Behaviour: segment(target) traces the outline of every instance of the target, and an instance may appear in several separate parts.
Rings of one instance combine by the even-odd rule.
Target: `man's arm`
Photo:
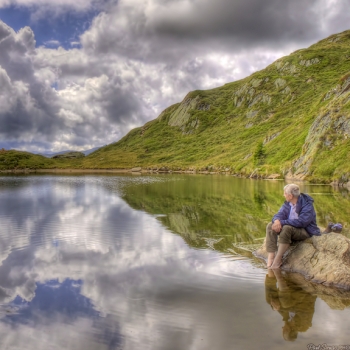
[[[282,227],[281,220],[286,219],[288,218],[290,211],[290,207],[288,203],[286,201],[281,207],[278,212],[279,213],[275,214],[272,220],[272,230],[273,230],[278,233],[282,230]]]
[[[278,233],[282,230],[282,226],[280,220],[278,219],[276,219],[273,223],[271,227],[273,231],[277,232]]]
[[[279,213],[275,214],[272,220],[272,224],[273,223],[277,220],[281,221],[284,220],[288,219],[290,212],[290,206],[288,202],[285,202],[281,207],[278,212]]]

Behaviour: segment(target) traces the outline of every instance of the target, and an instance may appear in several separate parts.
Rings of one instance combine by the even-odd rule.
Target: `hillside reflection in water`
[[[231,349],[296,347],[306,349],[307,344],[350,344],[346,325],[349,318],[350,298],[347,293],[334,292],[321,286],[314,286],[298,276],[268,275],[263,263],[250,257],[237,255],[233,244],[244,242],[258,244],[263,237],[266,224],[282,202],[283,182],[251,181],[222,176],[84,176],[5,176],[0,178],[0,340],[2,348],[44,349],[53,348],[82,349]],[[343,222],[346,234],[350,212],[348,192],[336,192],[328,186],[302,186],[302,190],[314,196],[320,226],[331,220]]]

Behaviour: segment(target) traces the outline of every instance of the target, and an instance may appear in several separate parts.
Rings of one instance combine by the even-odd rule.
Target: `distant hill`
[[[44,157],[44,156],[22,151],[0,149],[0,171],[16,169],[33,169],[52,168],[56,167],[57,162],[49,158]]]
[[[77,151],[71,150],[64,150],[66,151],[56,152],[51,152],[37,153],[39,154],[49,158],[51,158],[58,155],[62,155],[67,153],[70,152],[77,152]],[[101,147],[97,147],[83,151],[79,151],[80,152],[85,154],[85,156],[90,154],[95,151],[99,149]]]
[[[58,159],[76,159],[85,157],[85,154],[81,152],[73,151],[69,152],[68,152],[61,154],[56,155],[51,158]]]
[[[96,147],[88,150],[82,151],[80,151],[86,155],[84,156],[86,156],[96,151],[102,147]]]
[[[46,157],[51,158],[55,156],[64,154],[69,152],[73,152],[73,150],[64,150],[66,151],[56,152],[50,152],[36,153],[38,154]]]
[[[344,182],[350,181],[350,30],[331,36],[305,49],[299,50],[279,59],[264,69],[242,80],[229,83],[217,88],[205,91],[199,90],[189,92],[183,101],[167,108],[155,119],[138,128],[132,130],[118,142],[102,147],[84,158],[63,163],[54,163],[57,167],[98,168],[120,168],[143,167],[154,168],[167,167],[174,170],[191,168],[212,171],[224,171],[245,176],[253,175],[265,177],[270,174],[286,175],[319,182],[328,182],[334,179]]]

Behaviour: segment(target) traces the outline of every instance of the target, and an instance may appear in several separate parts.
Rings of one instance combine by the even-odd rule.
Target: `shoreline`
[[[50,173],[108,173],[140,175],[145,174],[191,174],[214,175],[221,175],[232,176],[240,178],[260,180],[273,180],[293,182],[311,182],[300,177],[294,177],[289,174],[283,177],[279,174],[272,174],[263,176],[252,173],[251,175],[238,173],[232,173],[229,171],[219,171],[197,170],[193,169],[185,170],[172,170],[164,167],[162,168],[155,168],[151,169],[137,167],[135,168],[125,168],[121,169],[113,168],[88,169],[60,168],[36,169],[14,169],[0,170],[0,176],[3,174],[15,174]],[[329,185],[338,188],[344,188],[350,191],[350,182],[344,183],[336,181],[332,181],[328,183],[319,183],[319,185]]]
[[[156,168],[150,169],[137,167],[135,168],[122,168],[124,169],[108,168],[91,169],[85,168],[84,169],[64,168],[33,169],[25,168],[27,169],[14,169],[0,170],[0,174],[40,173],[121,173],[144,174],[193,174],[216,175],[222,175],[233,176],[243,178],[258,179],[281,180],[287,179],[281,177],[280,174],[273,174],[266,176],[259,176],[255,174],[250,175],[238,173],[233,173],[229,171],[219,171],[197,170],[192,169],[184,170],[173,170],[166,168]],[[300,179],[295,179],[295,181],[305,181]]]

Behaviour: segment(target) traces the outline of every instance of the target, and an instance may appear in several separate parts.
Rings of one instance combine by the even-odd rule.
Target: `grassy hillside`
[[[0,152],[0,170],[29,168],[34,169],[46,167],[54,167],[52,160],[40,155],[37,155],[26,152],[11,150],[7,151],[3,149]]]
[[[0,150],[0,171],[8,170],[25,169],[41,169],[64,168],[69,168],[79,165],[79,158],[73,164],[71,159],[56,159],[48,158],[44,156],[22,151],[10,150]]]
[[[278,60],[266,68],[242,80],[234,82],[212,90],[190,92],[181,103],[169,107],[156,119],[139,128],[133,129],[120,141],[102,148],[81,160],[66,162],[55,166],[81,168],[128,168],[137,166],[156,168],[165,166],[174,170],[191,168],[202,169],[228,169],[233,173],[250,174],[254,171],[262,175],[277,173],[284,175],[288,173],[302,178],[324,181],[341,178],[345,181],[350,177],[350,48],[350,30],[327,38],[308,48],[300,50]]]

